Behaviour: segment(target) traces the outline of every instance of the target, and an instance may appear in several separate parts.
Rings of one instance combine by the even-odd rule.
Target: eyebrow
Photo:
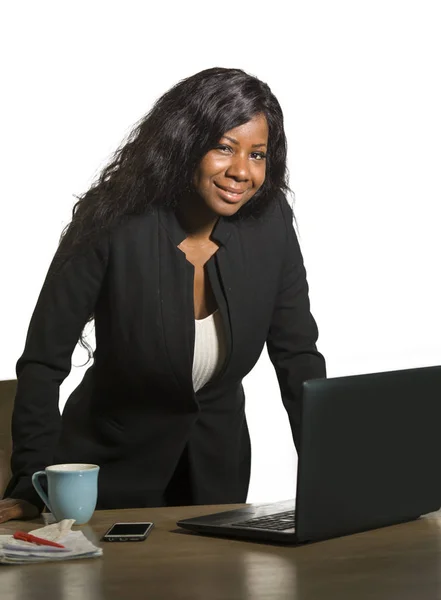
[[[226,135],[222,136],[227,139],[233,143],[236,144],[240,143],[237,140]],[[262,147],[267,145],[264,143],[259,143],[257,144],[253,144],[252,147]]]

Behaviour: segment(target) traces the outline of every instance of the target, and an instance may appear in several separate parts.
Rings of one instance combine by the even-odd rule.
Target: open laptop
[[[180,527],[206,534],[296,544],[326,539],[413,520],[424,514],[438,510],[441,506],[441,476],[439,468],[441,457],[441,366],[314,380],[303,383],[302,400],[302,422],[298,466],[296,499],[271,504],[251,505],[239,509],[177,521]]]

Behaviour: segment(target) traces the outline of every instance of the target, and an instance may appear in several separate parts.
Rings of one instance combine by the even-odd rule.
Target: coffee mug
[[[92,516],[96,506],[98,490],[98,478],[99,466],[91,464],[58,464],[49,466],[43,471],[39,471],[33,474],[32,482],[37,492],[57,521],[64,519],[75,519],[77,525],[86,524]],[[40,476],[47,478],[48,495],[43,491],[39,480]]]

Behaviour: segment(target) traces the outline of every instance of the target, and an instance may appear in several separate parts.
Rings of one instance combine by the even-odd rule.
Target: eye
[[[261,161],[266,159],[266,154],[263,152],[254,152],[250,154],[252,156],[258,159],[257,160]],[[227,145],[221,144],[219,145],[214,148],[223,151],[228,152],[232,151],[232,148]]]
[[[252,155],[254,155],[260,160],[265,160],[266,158],[266,154],[262,152],[253,152]]]
[[[227,145],[221,145],[223,144],[216,146],[216,148],[214,149],[225,150],[229,151],[232,149]]]

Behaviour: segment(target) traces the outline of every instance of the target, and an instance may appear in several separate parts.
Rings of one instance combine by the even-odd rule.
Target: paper
[[[58,542],[66,548],[58,548],[51,546],[38,545],[33,543],[15,539],[12,535],[0,535],[0,563],[7,564],[22,564],[94,557],[102,556],[102,549],[96,546],[89,540],[84,535],[82,531],[71,531],[71,528],[75,521],[68,519],[28,532],[38,537],[51,541]]]
[[[55,518],[51,512],[45,512],[41,513],[41,517],[42,517],[45,524],[46,525],[48,525],[57,522]]]

